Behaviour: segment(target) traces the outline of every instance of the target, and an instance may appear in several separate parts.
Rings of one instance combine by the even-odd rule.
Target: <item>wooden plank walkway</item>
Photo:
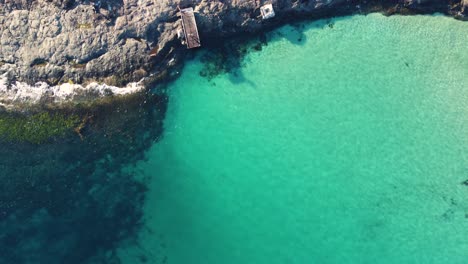
[[[183,28],[185,39],[187,46],[188,49],[200,47],[201,45],[197,27],[194,14],[193,8],[186,8],[180,10]]]

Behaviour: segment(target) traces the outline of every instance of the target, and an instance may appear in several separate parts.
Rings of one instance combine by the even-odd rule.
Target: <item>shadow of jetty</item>
[[[145,179],[139,179],[121,169],[144,158],[144,152],[162,135],[162,122],[166,109],[166,97],[142,95],[136,98],[97,107],[92,110],[92,120],[81,130],[82,138],[75,133],[39,144],[24,142],[13,142],[5,140],[0,142],[0,228],[0,263],[24,264],[29,263],[67,264],[90,263],[118,263],[114,251],[120,241],[133,238],[141,225],[142,210],[146,189]]]

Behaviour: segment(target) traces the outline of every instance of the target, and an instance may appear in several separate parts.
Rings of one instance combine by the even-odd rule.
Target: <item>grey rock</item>
[[[351,0],[201,0],[194,1],[182,0],[157,0],[151,1],[129,0],[102,0],[98,1],[80,0],[0,0],[0,76],[6,74],[9,83],[20,81],[32,85],[38,82],[45,82],[51,86],[67,82],[87,84],[93,81],[101,82],[120,87],[148,76],[146,85],[152,85],[162,73],[171,67],[168,62],[180,62],[187,51],[177,39],[177,30],[181,27],[177,14],[177,7],[194,6],[203,46],[203,39],[217,39],[247,32],[254,32],[290,21],[296,18],[327,16],[331,14],[349,14],[376,5],[382,9],[399,6],[418,12],[442,12],[453,15],[466,13],[468,9],[468,0],[449,1],[435,0],[401,0],[379,1]],[[272,2],[277,16],[269,21],[262,21],[259,15],[259,7],[263,4]],[[157,56],[150,57],[149,52],[158,50]]]

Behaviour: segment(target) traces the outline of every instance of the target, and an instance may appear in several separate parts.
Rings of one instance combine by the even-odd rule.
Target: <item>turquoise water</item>
[[[268,34],[269,43],[259,52],[249,53],[238,70],[209,80],[198,75],[204,64],[198,59],[189,62],[181,76],[169,89],[169,107],[164,125],[164,138],[147,153],[149,158],[132,169],[152,179],[145,209],[145,227],[141,234],[138,247],[123,248],[120,253],[125,263],[205,263],[466,263],[468,256],[468,187],[462,184],[468,177],[468,24],[441,16],[386,17],[373,14],[335,19],[329,26],[322,21],[305,24],[303,29],[287,26]]]

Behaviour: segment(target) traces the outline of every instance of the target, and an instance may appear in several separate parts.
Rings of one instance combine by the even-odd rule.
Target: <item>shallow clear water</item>
[[[139,247],[123,248],[120,253],[125,263],[137,263],[137,259],[166,263],[465,263],[468,258],[468,187],[460,183],[468,179],[468,29],[467,23],[440,16],[385,17],[377,14],[336,19],[329,26],[322,21],[306,24],[302,31],[289,25],[269,34],[269,43],[262,51],[248,54],[241,69],[208,80],[198,75],[203,66],[198,58],[188,64],[180,77],[169,89],[170,99],[163,139],[148,152],[148,160],[137,165],[133,170],[152,177],[144,218],[146,227],[140,235]]]

